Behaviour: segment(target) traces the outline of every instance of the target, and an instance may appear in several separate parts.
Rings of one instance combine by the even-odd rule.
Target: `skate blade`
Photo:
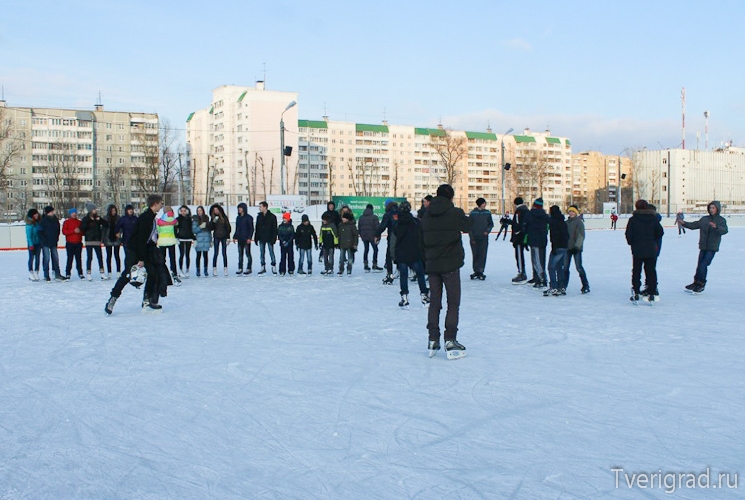
[[[453,350],[449,351],[446,351],[448,360],[453,360],[462,358],[466,357],[466,352],[463,350]]]
[[[142,314],[149,315],[156,314],[160,314],[162,313],[162,309],[155,309],[147,308],[143,308],[142,310]]]
[[[398,307],[402,310],[407,310],[407,312],[410,308],[409,304],[404,306],[400,306]]]
[[[428,350],[428,354],[429,358],[435,357],[439,349],[437,350]]]

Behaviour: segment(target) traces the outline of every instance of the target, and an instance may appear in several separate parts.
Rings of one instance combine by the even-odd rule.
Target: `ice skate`
[[[528,280],[526,275],[522,273],[518,273],[511,281],[513,285],[515,285],[526,284]]]
[[[117,300],[117,297],[111,296],[110,297],[105,306],[105,312],[107,315],[111,315],[113,313],[113,309]]]
[[[384,285],[390,285],[394,282],[394,278],[393,275],[389,274],[382,280],[382,281]]]
[[[447,359],[452,360],[462,358],[466,356],[465,352],[466,348],[456,340],[448,340],[445,344]]]
[[[224,267],[224,276],[226,277],[230,276],[229,275],[228,267]]]
[[[434,357],[441,347],[440,346],[439,340],[433,340],[435,341],[430,340],[429,342],[428,340],[428,354],[430,358]]]
[[[212,276],[215,277],[217,276],[217,268],[215,267],[213,267]]]
[[[408,296],[407,294],[401,294],[401,299],[398,305],[399,305],[400,308],[407,310],[409,309],[409,305]]]
[[[91,271],[87,271],[86,275],[87,279],[88,282],[92,281],[92,275]]]
[[[429,307],[430,301],[429,294],[427,293],[422,293],[420,294],[421,302],[423,307]]]
[[[272,264],[271,267],[272,274],[276,275],[277,273],[277,269],[276,264]]]

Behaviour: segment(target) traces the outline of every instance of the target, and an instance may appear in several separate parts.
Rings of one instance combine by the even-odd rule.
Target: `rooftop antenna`
[[[103,106],[101,92],[99,91],[97,100],[95,106],[95,111],[103,111]]]
[[[383,107],[383,124],[386,125],[388,124],[387,119],[387,112],[386,107]]]
[[[686,96],[685,87],[683,87],[681,91],[682,111],[682,149],[685,150],[685,110]]]
[[[266,85],[266,64],[264,61],[263,66],[263,80],[265,83]]]
[[[488,133],[492,133],[492,130],[490,124],[490,120],[488,120],[487,123],[487,131]]]
[[[327,106],[325,102],[324,103],[323,107],[324,111],[323,117],[324,121],[328,122],[329,117],[328,116],[327,110]]]
[[[708,125],[709,113],[708,111],[704,111],[705,125],[705,150],[708,150]]]

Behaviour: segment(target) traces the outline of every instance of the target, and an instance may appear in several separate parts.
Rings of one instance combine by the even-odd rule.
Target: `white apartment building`
[[[10,152],[9,164],[3,175],[6,184],[3,196],[4,209],[18,215],[33,207],[39,207],[50,204],[61,210],[83,206],[90,201],[99,206],[113,202],[121,210],[125,204],[143,202],[149,188],[148,167],[154,163],[156,170],[159,160],[158,150],[159,122],[157,114],[105,111],[102,105],[96,105],[95,111],[51,108],[7,107],[2,103],[3,120],[11,127],[11,133],[2,146],[4,158],[8,158]]]
[[[300,153],[298,193],[307,196],[311,204],[320,203],[334,195],[403,196],[416,203],[427,194],[434,194],[438,185],[451,178],[456,192],[456,203],[466,208],[475,204],[476,198],[483,197],[489,202],[488,207],[495,211],[501,210],[502,185],[502,147],[504,147],[504,162],[516,167],[506,171],[504,182],[507,210],[519,190],[528,198],[541,192],[549,203],[563,203],[571,189],[571,144],[567,138],[551,137],[549,133],[531,134],[528,129],[523,136],[498,135],[489,130],[482,132],[446,130],[442,127],[428,128],[384,124],[380,125],[325,120],[300,120],[298,124]],[[544,172],[540,177],[541,187],[525,177],[535,169],[536,162]]]
[[[602,213],[604,203],[616,203],[618,213],[631,213],[633,209],[633,202],[631,188],[631,182],[633,178],[633,164],[631,158],[617,155],[607,155],[594,151],[585,151],[572,155],[572,203],[577,204],[581,210],[591,213]]]
[[[708,151],[673,149],[634,152],[633,158],[635,178],[632,184],[635,199],[642,198],[656,205],[659,212],[665,214],[674,214],[679,211],[688,212],[704,212],[707,204],[713,200],[719,200],[724,210],[741,212],[745,210],[745,149],[728,146],[716,150]]]
[[[193,185],[193,199],[195,203],[208,205],[214,203],[233,205],[243,201],[255,205],[269,194],[281,194],[281,156],[280,120],[285,121],[285,146],[292,148],[291,155],[286,157],[285,181],[287,194],[298,193],[298,118],[296,105],[286,109],[293,102],[297,101],[298,93],[266,90],[263,82],[257,82],[255,87],[224,85],[213,90],[211,105],[188,116],[186,125],[188,161]]]

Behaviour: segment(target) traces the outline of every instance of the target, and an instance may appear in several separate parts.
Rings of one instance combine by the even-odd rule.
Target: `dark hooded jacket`
[[[470,236],[471,240],[482,240],[488,238],[488,234],[493,229],[494,225],[492,215],[490,211],[485,209],[481,209],[477,207],[470,212],[469,217],[471,224]]]
[[[449,198],[441,196],[435,196],[432,200],[422,221],[422,245],[424,252],[425,268],[427,273],[437,273],[442,274],[457,270],[464,265],[464,253],[461,234],[470,231],[470,221],[462,209],[455,207]]]
[[[549,216],[543,208],[533,208],[528,213],[526,221],[527,243],[529,247],[546,247],[548,243],[548,230]]]
[[[142,261],[149,261],[152,254],[149,249],[153,247],[157,244],[149,239],[153,231],[155,218],[156,214],[148,207],[137,219],[128,243],[127,248],[129,253],[128,258],[135,262]]]
[[[118,209],[116,214],[111,214],[112,209],[116,209],[115,204],[110,204],[106,210],[106,214],[103,218],[105,225],[105,229],[103,235],[103,240],[106,246],[118,246],[122,243],[118,236],[118,232],[116,229],[120,217],[118,214]]]
[[[657,217],[657,212],[652,209],[642,209],[634,211],[632,216],[629,220],[626,229],[625,234],[627,242],[631,247],[632,255],[639,258],[649,258],[656,257],[657,253],[657,241],[662,238],[664,231]]]
[[[511,242],[515,245],[526,245],[526,226],[529,210],[525,204],[522,204],[516,207],[514,216],[512,220],[512,231]]]
[[[177,223],[175,230],[175,236],[180,240],[195,240],[196,238],[192,226],[192,215],[190,210],[187,206],[183,206],[179,208],[179,212],[181,208],[186,208],[187,213],[185,217],[179,213],[179,214],[176,219]]]
[[[712,201],[707,207],[707,213],[709,208],[712,204],[716,209],[715,216],[707,215],[697,221],[691,222],[683,222],[684,227],[690,229],[700,229],[699,242],[699,249],[703,251],[711,251],[718,252],[722,236],[728,233],[728,228],[726,220],[721,215],[721,205],[719,201]],[[711,227],[712,221],[717,227]]]
[[[372,208],[365,208],[358,221],[358,229],[360,237],[363,242],[372,242],[375,238],[377,229],[380,224],[379,218],[374,213]]]
[[[129,241],[138,217],[133,214],[129,216],[126,212],[127,209],[125,207],[125,214],[120,217],[116,224],[115,229],[117,234],[122,233],[121,242],[126,246]]]
[[[221,206],[217,204],[215,204],[210,207],[209,214],[213,233],[213,237],[215,240],[222,239],[226,239],[230,237],[231,230],[231,226],[227,216]],[[214,209],[217,207],[219,215],[214,215]]]
[[[277,220],[276,216],[268,210],[264,213],[259,213],[256,218],[255,235],[254,240],[258,242],[264,242],[272,245],[276,242],[278,233]]]
[[[309,220],[308,216],[304,214],[300,225],[296,228],[295,235],[295,241],[298,248],[302,250],[307,250],[313,248],[313,246],[318,246],[318,239],[316,231],[312,224],[307,224],[301,223]]]
[[[322,219],[327,216],[330,223],[334,224],[335,227],[338,227],[341,222],[341,216],[339,212],[335,210],[336,207],[334,203],[327,203],[327,210],[322,215]],[[334,209],[330,209],[330,205],[334,205]]]
[[[342,222],[338,228],[339,249],[357,249],[359,234],[353,220],[348,221],[350,222]]]
[[[399,216],[398,221],[394,230],[396,235],[395,260],[398,263],[411,264],[422,260],[421,243],[421,223],[408,212],[402,212]]]
[[[52,248],[53,247],[57,247],[59,239],[61,228],[58,217],[55,215],[46,214],[40,219],[38,230],[40,243],[42,247]]]
[[[103,241],[105,229],[105,222],[97,213],[93,217],[89,212],[82,220],[80,229],[84,234],[86,246],[99,246]]]
[[[238,208],[243,210],[243,214],[236,217],[235,228],[233,239],[243,242],[253,239],[254,231],[254,223],[253,218],[247,211],[247,203],[239,203]]]
[[[568,244],[569,236],[567,224],[564,216],[558,208],[552,207],[550,211],[549,227],[552,249],[563,249],[568,248]]]

